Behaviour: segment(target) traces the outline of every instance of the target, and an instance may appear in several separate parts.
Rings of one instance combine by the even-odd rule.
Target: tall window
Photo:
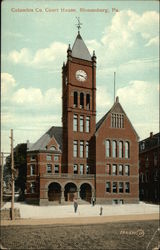
[[[59,165],[55,165],[54,168],[55,173],[59,173]]]
[[[119,193],[123,193],[123,182],[119,182]]]
[[[112,189],[113,193],[117,193],[117,182],[113,182],[112,187]]]
[[[52,173],[52,165],[51,164],[47,164],[47,173]]]
[[[78,174],[78,165],[76,164],[74,164],[74,174]]]
[[[35,165],[33,164],[31,165],[30,166],[30,173],[31,177],[33,175],[35,175]]]
[[[106,182],[106,192],[111,192],[111,186],[110,182]]]
[[[84,116],[80,116],[80,132],[83,132],[84,130]]]
[[[112,175],[117,175],[117,165],[112,165]]]
[[[112,157],[115,158],[117,157],[117,142],[116,141],[112,141]]]
[[[125,165],[125,175],[128,176],[130,175],[130,172],[129,165]]]
[[[106,166],[106,173],[107,175],[111,175],[111,166],[112,165],[108,164]]]
[[[110,145],[110,141],[108,140],[106,140],[106,157],[110,157],[111,148]]]
[[[82,164],[80,164],[80,173],[81,175],[84,174],[84,165]]]
[[[47,155],[46,158],[47,161],[51,161],[52,159],[52,155]]]
[[[86,158],[88,158],[89,152],[89,144],[87,140],[86,142]]]
[[[118,166],[119,170],[119,175],[123,175],[123,165],[120,165]]]
[[[54,161],[58,161],[59,160],[59,156],[57,155],[54,156]]]
[[[74,107],[77,107],[78,105],[78,96],[77,92],[74,92]]]
[[[123,158],[123,142],[121,140],[119,143],[119,158]]]
[[[84,94],[82,93],[80,93],[80,108],[84,108]]]
[[[129,158],[130,157],[129,154],[129,142],[125,142],[125,158]]]
[[[35,193],[36,191],[36,183],[34,182],[33,181],[30,185],[30,191],[31,193]]]
[[[74,115],[73,118],[73,131],[75,131],[75,133],[78,129],[78,115]]]
[[[86,97],[86,107],[88,111],[90,108],[90,94],[87,94]]]
[[[80,141],[80,157],[83,158],[84,156],[84,141]]]
[[[87,116],[86,119],[86,132],[90,132],[90,117]]]
[[[78,141],[74,141],[73,144],[73,156],[76,157],[77,157],[78,153]]]
[[[131,183],[127,182],[125,184],[125,191],[126,193],[130,193],[130,184]]]
[[[86,166],[86,174],[89,174],[90,172],[90,168],[87,164]]]

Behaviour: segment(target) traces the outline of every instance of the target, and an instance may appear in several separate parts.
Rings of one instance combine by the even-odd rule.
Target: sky
[[[112,107],[114,100],[114,72],[116,72],[116,93],[122,106],[138,134],[141,140],[149,136],[150,132],[156,133],[159,132],[159,43],[159,8],[158,1],[57,1],[37,1],[33,0],[25,1],[7,0],[2,3],[2,44],[1,93],[1,151],[10,152],[10,130],[13,129],[14,133],[14,146],[19,143],[23,143],[29,140],[32,144],[52,126],[61,126],[61,102],[62,68],[63,62],[66,62],[68,44],[73,45],[77,34],[77,22],[76,17],[80,17],[82,25],[80,33],[91,54],[95,51],[97,58],[97,121]]]

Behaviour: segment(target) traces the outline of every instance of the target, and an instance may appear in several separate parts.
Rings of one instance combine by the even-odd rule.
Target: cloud
[[[1,85],[2,97],[3,97],[10,93],[11,89],[15,87],[16,86],[16,82],[14,78],[11,74],[7,73],[1,73]]]
[[[19,51],[17,51],[15,50],[10,52],[8,58],[12,63],[19,64],[23,64],[31,67],[42,68],[53,67],[53,65],[52,63],[60,59],[63,61],[62,59],[66,53],[67,47],[67,45],[63,43],[58,42],[54,42],[47,48],[40,49],[35,52],[35,54],[33,54],[33,52],[27,48],[23,48]]]

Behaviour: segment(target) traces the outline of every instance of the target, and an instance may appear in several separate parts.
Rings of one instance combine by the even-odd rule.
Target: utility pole
[[[4,163],[3,158],[4,160],[4,155],[2,151],[1,156],[1,200],[0,198],[1,205],[0,203],[2,209],[3,206],[3,167]]]
[[[11,138],[10,136],[11,142],[11,167],[12,175],[11,179],[12,185],[12,194],[11,209],[11,219],[14,220],[14,195],[15,197],[14,192],[14,177],[15,173],[14,164],[14,157],[13,142],[13,129],[11,129]]]
[[[115,87],[116,83],[116,72],[114,72],[114,103],[115,101],[115,93],[116,85]]]

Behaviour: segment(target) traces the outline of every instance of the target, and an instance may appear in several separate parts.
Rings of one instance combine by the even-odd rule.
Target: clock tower
[[[64,173],[85,175],[86,174],[95,174],[94,153],[94,147],[92,143],[93,137],[96,127],[96,58],[94,50],[93,52],[93,56],[91,56],[81,36],[79,30],[72,49],[69,44],[67,52],[67,62],[63,64],[62,71],[62,117],[63,129],[62,138],[63,142],[62,159],[62,172]]]

